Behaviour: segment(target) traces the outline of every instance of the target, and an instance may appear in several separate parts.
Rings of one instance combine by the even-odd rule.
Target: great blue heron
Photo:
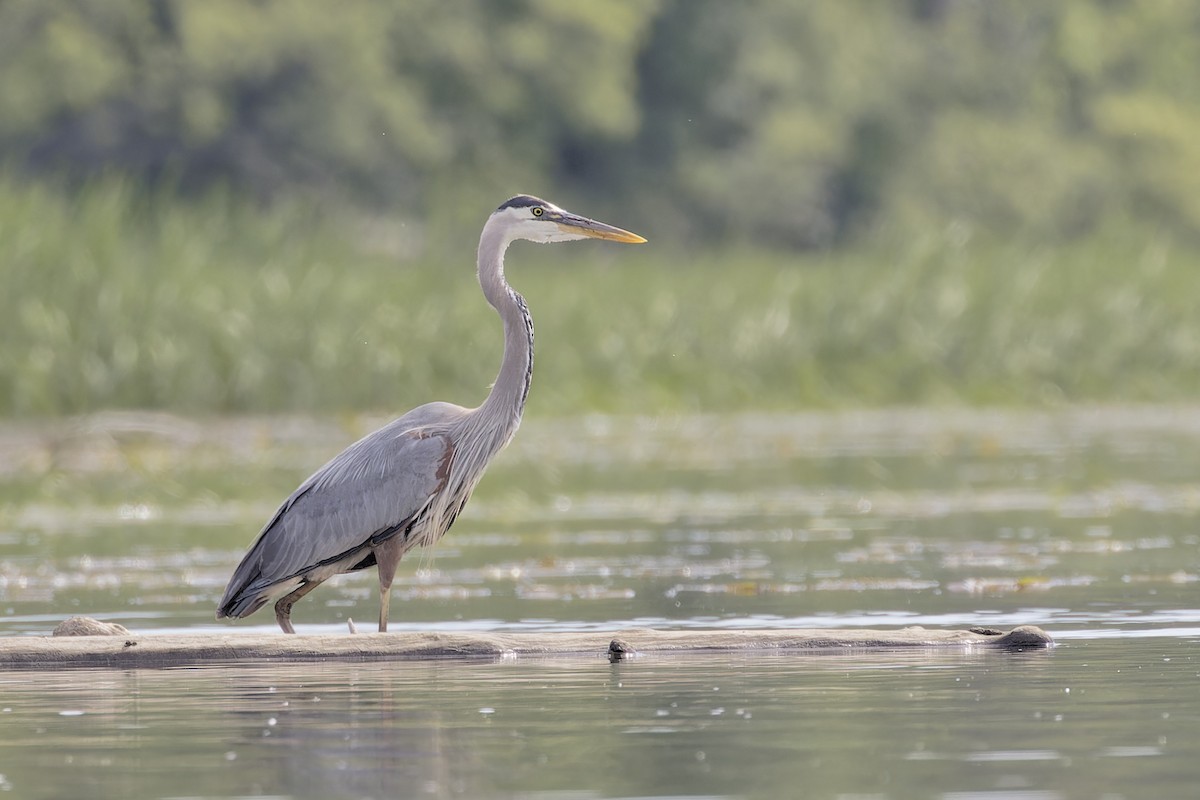
[[[237,567],[218,606],[217,617],[246,617],[274,599],[277,622],[285,633],[295,633],[289,615],[296,602],[333,575],[377,566],[380,589],[379,631],[387,630],[390,589],[400,559],[412,547],[432,545],[451,527],[492,458],[511,440],[520,422],[532,375],[534,328],[524,299],[506,283],[503,258],[508,245],[519,239],[542,243],[598,238],[633,244],[646,241],[636,234],[568,212],[539,198],[520,194],[503,203],[484,224],[477,253],[478,278],[484,295],[503,320],[504,348],[501,368],[488,396],[479,407],[471,409],[437,401],[416,408],[347,448],[312,475],[279,507]]]

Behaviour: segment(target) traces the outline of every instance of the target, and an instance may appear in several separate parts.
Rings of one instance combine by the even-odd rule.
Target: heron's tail
[[[217,608],[216,618],[242,618],[250,615],[263,606],[269,599],[269,587],[263,588],[262,581],[261,559],[257,552],[257,542],[241,561],[231,577]]]
[[[255,594],[247,592],[227,600],[223,598],[217,609],[216,615],[217,619],[228,618],[243,618],[252,614],[262,607],[270,599],[261,593]]]

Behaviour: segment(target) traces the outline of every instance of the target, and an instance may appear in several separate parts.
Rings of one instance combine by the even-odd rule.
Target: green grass
[[[1200,314],[1195,313],[1200,254],[1128,229],[1057,250],[968,240],[938,232],[901,245],[834,254],[770,253],[732,249],[695,254],[655,241],[652,221],[613,219],[650,237],[652,243],[634,248],[597,242],[541,248],[518,243],[509,253],[509,280],[526,295],[537,323],[539,353],[529,413],[709,411],[925,403],[1022,404],[1188,400],[1200,393]],[[284,205],[265,210],[225,193],[192,202],[142,193],[118,180],[103,180],[72,193],[0,178],[0,416],[33,417],[116,408],[158,408],[190,413],[368,410],[402,410],[433,398],[473,405],[483,398],[499,362],[499,323],[480,295],[472,269],[477,227],[405,259],[383,252],[381,229],[401,244],[413,226],[364,226],[312,208]]]

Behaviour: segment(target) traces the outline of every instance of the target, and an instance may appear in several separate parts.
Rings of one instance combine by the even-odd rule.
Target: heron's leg
[[[291,609],[295,603],[318,586],[322,581],[304,582],[296,589],[276,602],[275,609],[277,621],[284,633],[294,634],[295,631],[290,619]]]
[[[380,592],[380,613],[378,629],[379,632],[386,632],[389,613],[390,597],[390,586],[384,587],[381,583]]]
[[[407,544],[403,536],[394,536],[377,546],[374,552],[377,564],[380,588],[380,607],[379,632],[386,632],[388,619],[390,599],[390,589],[399,563],[404,553],[407,549]]]

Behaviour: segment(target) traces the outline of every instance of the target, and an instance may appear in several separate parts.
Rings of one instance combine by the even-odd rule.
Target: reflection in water
[[[1021,653],[880,653],[838,656],[757,655],[645,658],[614,664],[595,659],[238,666],[131,672],[94,670],[0,675],[4,704],[0,744],[6,779],[21,796],[549,797],[789,797],[875,796],[899,797],[1016,791],[1061,793],[1065,796],[1183,797],[1194,778],[1192,733],[1200,711],[1200,693],[1177,691],[1198,673],[1194,646],[1160,638],[1135,649],[1112,641]]]

